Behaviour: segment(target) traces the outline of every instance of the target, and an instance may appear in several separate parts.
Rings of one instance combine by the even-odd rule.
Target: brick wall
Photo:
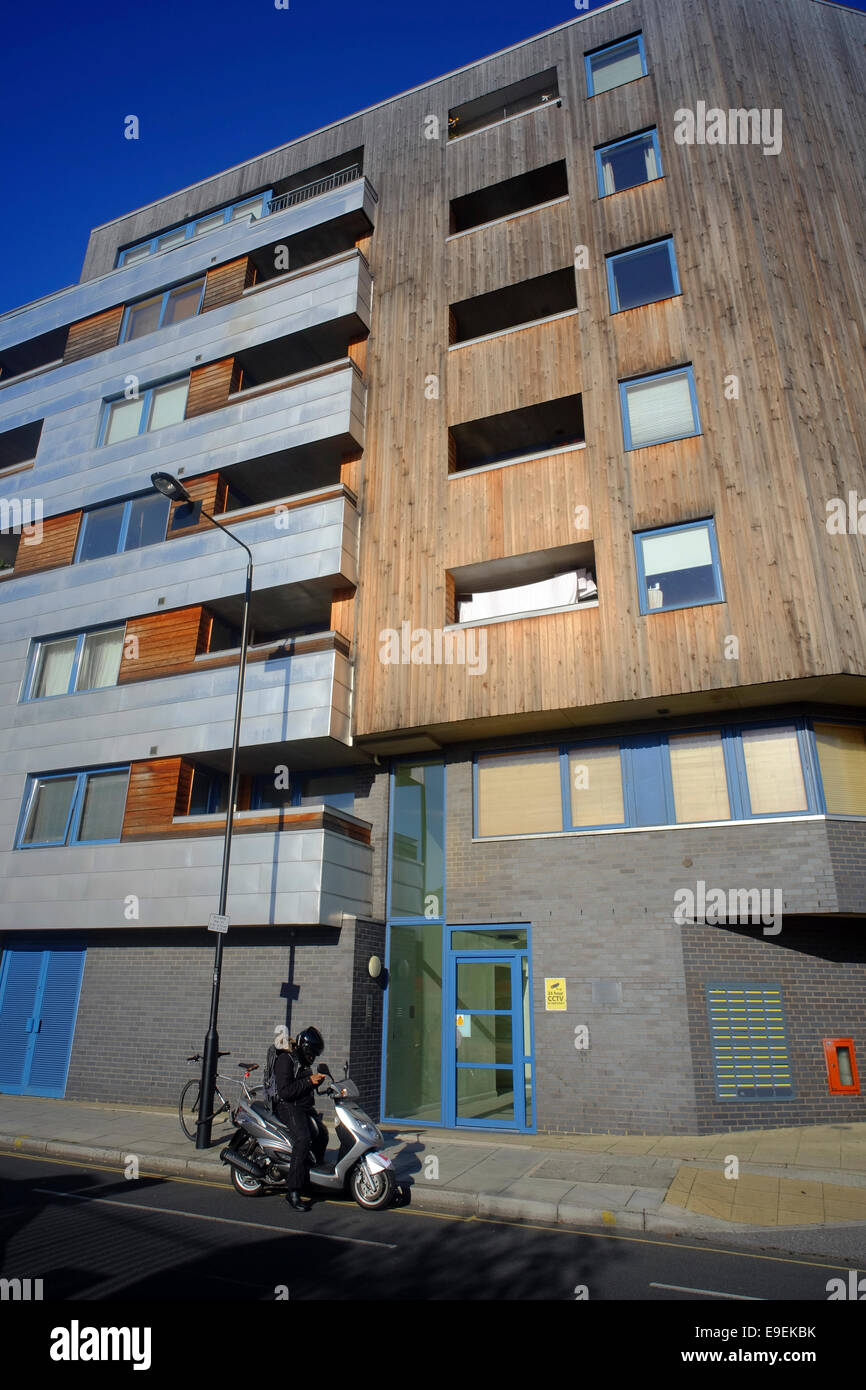
[[[863,919],[787,917],[777,935],[764,935],[760,926],[693,924],[683,928],[683,951],[701,1132],[829,1123],[863,1122],[866,1118],[866,1096],[834,1096],[829,1093],[822,1041],[826,1037],[852,1037],[857,1060],[866,1075],[866,942]],[[719,1102],[715,1096],[705,988],[709,984],[727,982],[767,984],[781,988],[794,1090],[791,1100]]]
[[[196,1073],[185,1057],[202,1049],[209,1011],[214,936],[203,931],[132,931],[92,934],[89,941],[66,1094],[67,1098],[142,1103],[175,1105],[183,1082]],[[219,1022],[220,1047],[232,1051],[220,1067],[234,1076],[240,1059],[263,1063],[277,1023],[286,1022],[292,1035],[305,1026],[317,1025],[327,1042],[324,1058],[338,1077],[346,1060],[362,1091],[363,1103],[376,1104],[378,1081],[373,1060],[379,1056],[382,1003],[374,1004],[373,1027],[359,1030],[353,1000],[354,985],[364,971],[370,954],[382,954],[383,928],[360,923],[358,941],[353,923],[339,929],[311,927],[232,930],[225,937]]]

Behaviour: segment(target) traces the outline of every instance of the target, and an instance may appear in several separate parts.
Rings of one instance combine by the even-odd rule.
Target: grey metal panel
[[[242,219],[129,266],[114,269],[96,279],[88,280],[0,316],[0,351],[56,328],[84,319],[113,306],[143,297],[195,276],[210,268],[344,215],[364,209],[372,224],[375,214],[375,201],[363,178],[313,199],[250,223]]]
[[[243,591],[244,555],[216,529],[206,529],[123,554],[109,556],[36,574],[13,577],[0,584],[3,621],[0,630],[0,671],[21,677],[28,639],[125,619],[142,614],[230,597]],[[357,558],[357,512],[347,498],[332,498],[273,515],[233,521],[233,530],[250,546],[254,557],[254,593],[317,580],[354,583]],[[354,536],[354,548],[350,552],[345,545]]]
[[[255,346],[280,339],[332,320],[357,314],[369,327],[370,271],[360,254],[354,252],[316,268],[254,288],[238,300],[106,350],[17,382],[13,377],[0,391],[0,431],[56,414],[123,392],[128,375],[136,376],[143,391],[151,384],[188,371],[196,364],[234,355]]]
[[[151,745],[158,744],[160,756],[193,755],[230,747],[238,668],[225,667],[18,704],[7,710],[0,736],[4,776],[147,759]],[[324,651],[247,664],[241,736],[241,747],[326,736],[330,733],[331,705],[335,652]]]
[[[266,393],[238,400],[218,410],[106,447],[96,448],[102,400],[93,398],[46,420],[36,467],[3,479],[5,498],[40,498],[45,517],[119,497],[150,487],[150,473],[159,470],[189,477],[329,439],[345,439],[362,448],[365,387],[348,359],[344,367]]]
[[[216,908],[223,838],[218,835],[206,838],[20,851],[0,854],[4,891],[0,909],[0,931],[150,926],[200,926]],[[370,916],[371,848],[329,830],[242,833],[234,839],[227,911],[236,925],[334,922],[337,900],[349,914]],[[137,899],[138,918],[128,916],[131,896]],[[328,915],[321,915],[324,899]]]

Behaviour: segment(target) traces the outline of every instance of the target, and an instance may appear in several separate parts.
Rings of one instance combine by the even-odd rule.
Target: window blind
[[[626,398],[632,448],[659,441],[692,433],[696,427],[688,376],[683,373],[657,380],[631,383],[626,388]]]
[[[816,723],[814,729],[819,762],[828,812],[839,814],[866,815],[866,739],[862,728]]]
[[[743,731],[742,740],[752,814],[756,815],[807,810],[807,799],[796,731],[793,726]]]
[[[515,754],[495,755],[477,759],[477,795],[478,815],[477,834],[481,836],[537,833],[562,830],[562,809],[559,753],[554,749]]]
[[[459,603],[458,622],[464,621],[502,616],[571,605],[577,602],[579,589],[577,572],[572,571],[545,580],[525,585],[475,594]]]
[[[669,738],[670,760],[677,822],[730,819],[730,808],[721,735],[717,732],[673,735]]]
[[[619,47],[615,52],[594,54],[590,59],[593,91],[595,95],[643,76],[643,65],[638,43],[636,39],[632,45]]]
[[[569,777],[572,825],[579,826],[621,825],[625,821],[620,750],[619,745],[581,748],[569,753]]]

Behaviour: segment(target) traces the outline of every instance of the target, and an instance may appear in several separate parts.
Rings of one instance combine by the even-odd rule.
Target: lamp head
[[[184,486],[173,476],[164,472],[156,472],[151,475],[152,484],[156,490],[173,501],[190,502],[191,498]]]

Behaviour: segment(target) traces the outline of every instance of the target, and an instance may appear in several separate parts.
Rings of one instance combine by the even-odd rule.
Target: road
[[[45,1300],[288,1300],[673,1301],[738,1305],[737,1317],[756,1319],[759,1301],[814,1301],[827,1305],[827,1280],[846,1276],[850,1265],[831,1257],[785,1256],[684,1239],[655,1237],[590,1228],[581,1231],[431,1213],[406,1206],[383,1213],[366,1213],[349,1201],[320,1200],[306,1216],[291,1211],[282,1195],[244,1200],[225,1183],[146,1176],[128,1182],[119,1171],[27,1156],[0,1154],[0,1276],[42,1279]],[[796,1319],[809,1321],[803,1308]]]

